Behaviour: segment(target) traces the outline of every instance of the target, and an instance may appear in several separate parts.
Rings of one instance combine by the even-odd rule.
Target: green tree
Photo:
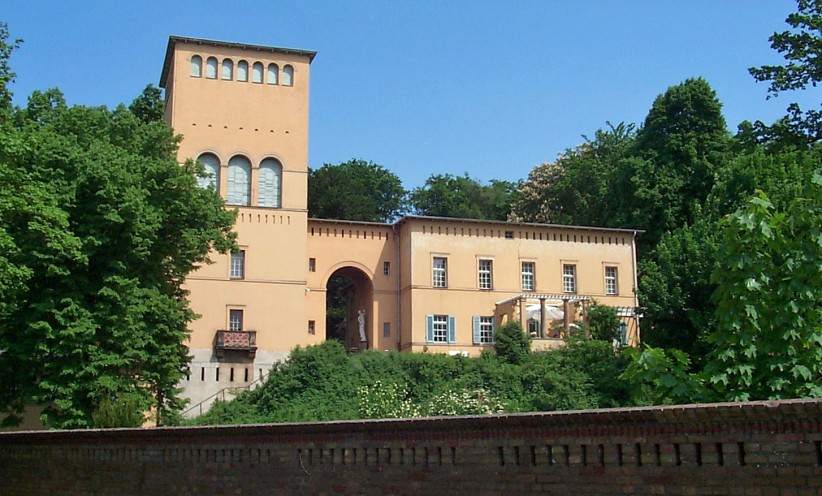
[[[747,205],[724,222],[723,242],[719,254],[719,266],[715,272],[717,311],[717,326],[711,337],[714,350],[706,370],[720,397],[737,400],[822,396],[822,247],[822,168],[806,177],[805,187],[802,195],[775,203],[763,192],[759,192]]]
[[[510,321],[497,329],[495,335],[495,350],[498,357],[504,361],[510,363],[515,364],[522,363],[530,352],[530,336],[524,332],[519,323],[514,321]]]
[[[484,185],[479,181],[467,175],[459,176],[449,174],[437,175],[429,176],[424,186],[414,189],[410,194],[410,202],[415,214],[421,215],[492,220],[506,220],[510,212],[511,204],[517,188],[517,183],[506,181],[492,180],[488,185]]]
[[[197,188],[195,174],[201,170],[191,161],[180,167],[176,160],[177,137],[160,121],[145,122],[122,105],[114,110],[66,105],[58,90],[33,93],[26,108],[17,111],[0,136],[0,241],[4,246],[1,263],[17,272],[14,288],[3,288],[0,318],[0,380],[5,386],[0,393],[0,408],[16,410],[28,401],[43,405],[45,424],[57,427],[86,427],[93,424],[93,413],[113,398],[131,396],[163,417],[182,407],[176,386],[187,370],[188,352],[184,344],[189,322],[195,317],[188,304],[182,281],[198,264],[207,263],[210,249],[225,252],[234,246],[231,230],[234,218],[214,191]]]
[[[318,169],[310,169],[308,183],[308,209],[310,217],[319,218],[379,222],[390,222],[405,210],[405,191],[398,176],[378,164],[361,160],[353,159],[339,164],[325,164]]]
[[[15,78],[15,74],[12,70],[9,62],[13,51],[22,44],[22,40],[18,39],[9,41],[9,31],[6,22],[0,22],[0,125],[7,119],[11,112],[11,105],[12,93],[9,87]]]
[[[620,123],[615,126],[608,123],[607,128],[597,130],[592,140],[587,138],[582,145],[565,151],[554,163],[547,163],[536,167],[530,172],[527,180],[522,183],[512,206],[513,218],[524,221],[615,227],[626,227],[617,211],[627,192],[620,189],[631,186],[619,180],[621,163],[631,152],[635,138],[634,125]]]
[[[129,105],[129,109],[137,118],[146,123],[157,122],[162,121],[164,117],[165,103],[162,97],[162,90],[150,84],[144,88],[142,93]]]
[[[750,73],[758,82],[769,81],[769,98],[785,91],[806,89],[809,85],[815,87],[822,79],[822,3],[818,0],[797,0],[797,11],[790,14],[785,20],[791,29],[772,34],[769,39],[772,48],[781,54],[787,62],[781,65],[766,65],[748,68]],[[760,120],[751,125],[751,129],[760,141],[786,140],[795,145],[806,146],[822,140],[822,110],[810,110],[803,112],[798,104],[793,103],[788,106],[786,117],[771,126],[764,125]]]
[[[592,304],[588,310],[588,327],[591,337],[596,340],[601,340],[610,343],[618,337],[620,323],[622,322],[617,313],[617,309],[608,305]]]

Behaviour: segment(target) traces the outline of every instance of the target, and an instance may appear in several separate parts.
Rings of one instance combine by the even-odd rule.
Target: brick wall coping
[[[697,434],[743,432],[822,432],[822,398],[699,404],[504,414],[496,415],[290,423],[182,427],[57,430],[0,432],[0,445],[71,443],[146,443],[154,441],[209,442],[241,441],[250,438],[262,441],[275,439],[282,442],[304,442],[308,439],[329,441],[346,436],[361,435],[375,439],[391,439],[399,437],[415,437],[415,433],[426,436],[437,435],[450,438],[493,437],[515,437],[519,434],[532,436],[535,431],[543,434],[576,437],[609,436],[631,436],[653,434]]]

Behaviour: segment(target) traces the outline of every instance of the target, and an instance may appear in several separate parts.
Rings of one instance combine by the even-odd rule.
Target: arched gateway
[[[326,284],[326,340],[338,340],[350,351],[360,351],[374,347],[369,341],[370,330],[373,319],[373,284],[371,279],[362,269],[351,266],[345,266],[335,270],[329,277]]]

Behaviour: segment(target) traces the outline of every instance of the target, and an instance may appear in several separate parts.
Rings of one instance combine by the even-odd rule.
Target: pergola
[[[519,321],[524,330],[527,332],[527,310],[526,306],[528,301],[539,301],[540,309],[540,313],[538,338],[549,338],[547,330],[547,307],[549,301],[561,302],[563,307],[563,335],[568,336],[573,321],[572,312],[572,306],[581,303],[582,309],[582,319],[587,325],[588,317],[588,306],[592,300],[591,296],[571,294],[529,293],[524,293],[496,302],[497,306],[509,304],[515,304],[519,306]],[[586,324],[584,332],[588,332]]]

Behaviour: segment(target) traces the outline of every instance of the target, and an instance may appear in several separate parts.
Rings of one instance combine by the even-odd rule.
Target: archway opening
[[[354,352],[364,350],[374,346],[370,342],[369,330],[372,326],[373,288],[370,278],[360,269],[353,267],[343,267],[338,269],[330,276],[326,285],[326,340],[339,340],[347,350]]]

